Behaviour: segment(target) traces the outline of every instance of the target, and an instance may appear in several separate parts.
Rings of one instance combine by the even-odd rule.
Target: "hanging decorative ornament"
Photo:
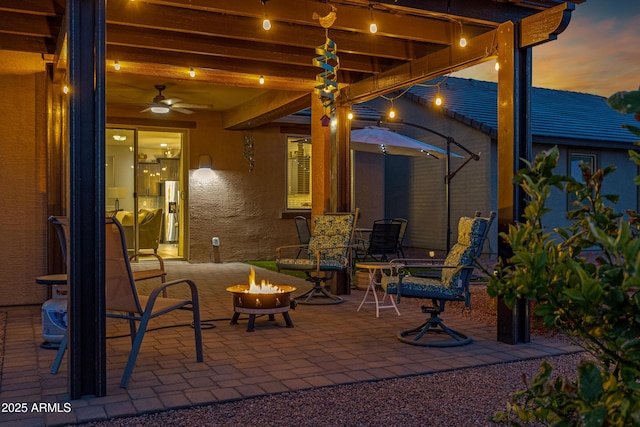
[[[243,156],[245,160],[249,161],[249,172],[252,172],[255,163],[254,150],[254,137],[252,136],[245,135],[243,139]]]
[[[322,27],[325,28],[325,42],[323,45],[316,47],[315,51],[318,56],[313,59],[313,65],[322,68],[322,72],[316,76],[316,81],[317,85],[314,88],[314,93],[319,96],[325,108],[329,108],[333,106],[339,89],[337,81],[337,74],[339,67],[339,58],[337,54],[337,46],[335,42],[329,38],[328,28],[332,26],[337,16],[337,9],[331,4],[331,12],[325,16],[320,16],[314,12],[313,19],[317,19]]]

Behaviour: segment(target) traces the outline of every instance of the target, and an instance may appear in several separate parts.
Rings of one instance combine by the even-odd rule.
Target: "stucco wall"
[[[192,155],[211,154],[213,170],[191,170],[189,202],[190,208],[190,262],[213,262],[219,254],[219,261],[259,260],[274,259],[276,246],[298,244],[294,219],[282,219],[286,204],[286,134],[280,133],[279,127],[275,126],[249,132],[215,131],[215,123],[210,122],[192,132]],[[249,172],[249,162],[243,157],[243,137],[253,136],[255,164],[253,170]],[[207,143],[203,145],[199,143],[201,133],[208,133],[207,126],[213,126],[213,137],[207,139]],[[211,237],[219,237],[220,245],[216,255],[211,243]]]
[[[42,303],[46,298],[46,287],[35,283],[34,278],[46,273],[47,253],[46,158],[46,86],[45,66],[39,55],[0,51],[0,89],[4,102],[0,102],[0,134],[2,138],[2,148],[0,152],[0,210],[2,214],[0,224],[0,257],[3,261],[2,272],[0,276],[0,306],[34,304]]]

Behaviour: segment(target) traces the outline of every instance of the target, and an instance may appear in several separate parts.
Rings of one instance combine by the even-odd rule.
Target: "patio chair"
[[[404,253],[403,246],[404,237],[405,235],[408,223],[408,220],[404,218],[395,218],[392,220],[398,222],[401,224],[400,231],[398,238],[397,255],[402,258],[406,258]]]
[[[398,304],[403,297],[431,299],[431,306],[422,306],[422,312],[429,314],[429,318],[417,327],[399,332],[397,336],[400,341],[414,345],[436,347],[460,346],[472,343],[472,338],[445,325],[439,315],[444,311],[446,302],[462,301],[466,307],[471,307],[470,290],[469,284],[474,267],[474,260],[480,256],[485,239],[495,216],[494,211],[486,218],[481,217],[478,211],[474,218],[462,217],[459,221],[457,242],[451,249],[441,266],[431,259],[396,259],[391,261],[393,268],[390,276],[383,277],[382,282],[383,287],[388,294],[396,294]],[[420,269],[438,269],[442,272],[440,279],[419,276]],[[449,336],[444,339],[429,339],[427,333],[445,334]]]
[[[299,240],[299,244],[302,246],[308,245],[311,235],[308,222],[306,217],[302,216],[296,216],[295,219],[296,228]],[[297,258],[299,258],[301,254],[306,251],[303,246],[298,250]]]
[[[139,295],[135,286],[135,282],[128,257],[124,231],[120,223],[114,218],[106,218],[105,241],[105,269],[106,273],[105,282],[106,317],[128,320],[130,330],[132,346],[121,381],[120,386],[126,388],[132,373],[146,331],[150,320],[177,309],[183,309],[192,311],[197,363],[203,361],[203,356],[198,291],[194,282],[187,279],[179,279],[163,283],[152,291],[149,296]],[[160,293],[170,287],[184,285],[188,286],[190,293],[190,298],[186,299],[166,298],[159,298]],[[66,349],[67,337],[65,334],[51,371],[52,375],[57,373],[62,357]],[[137,330],[134,322],[140,322]]]
[[[342,303],[343,299],[326,291],[325,286],[327,281],[333,278],[338,271],[350,271],[352,242],[359,210],[357,209],[353,213],[333,213],[315,216],[313,232],[307,245],[283,246],[276,249],[277,255],[276,264],[278,271],[284,270],[303,271],[307,276],[306,280],[312,282],[313,286],[310,290],[295,298],[299,304],[333,304]],[[298,251],[302,248],[307,250],[308,258],[286,258],[286,252],[294,250]]]
[[[387,255],[398,256],[398,246],[399,238],[402,226],[402,222],[388,219],[374,221],[373,227],[369,235],[368,241],[360,242],[365,244],[358,246],[356,258],[361,261],[365,261],[370,258],[380,262],[384,261],[388,261]]]
[[[154,257],[158,264],[153,268],[142,270],[133,271],[133,277],[135,282],[158,278],[162,284],[166,282],[166,273],[163,259],[160,255],[153,253],[137,253],[129,257],[130,262],[131,261],[137,258],[146,257]],[[49,221],[55,226],[59,239],[64,262],[66,263],[68,240],[68,221],[66,216],[49,216]],[[163,291],[163,297],[167,297],[167,290],[166,287]]]

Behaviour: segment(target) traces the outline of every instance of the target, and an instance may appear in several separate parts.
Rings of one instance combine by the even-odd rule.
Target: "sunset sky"
[[[577,5],[567,29],[556,40],[533,48],[533,86],[589,93],[607,97],[620,90],[637,90],[640,85],[640,0],[588,0],[584,3]],[[496,82],[497,75],[492,61],[452,75],[459,77],[472,78]]]

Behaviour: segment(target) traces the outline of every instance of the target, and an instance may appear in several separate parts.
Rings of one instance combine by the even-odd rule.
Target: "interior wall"
[[[7,102],[0,103],[0,133],[3,137],[2,148],[0,152],[0,209],[2,216],[0,223],[0,233],[3,243],[0,247],[0,259],[4,260],[0,279],[0,292],[3,296],[0,305],[14,305],[41,304],[46,298],[46,286],[34,284],[36,277],[47,273],[47,200],[46,99],[47,78],[44,63],[39,55],[5,51],[0,51],[0,91]]]

